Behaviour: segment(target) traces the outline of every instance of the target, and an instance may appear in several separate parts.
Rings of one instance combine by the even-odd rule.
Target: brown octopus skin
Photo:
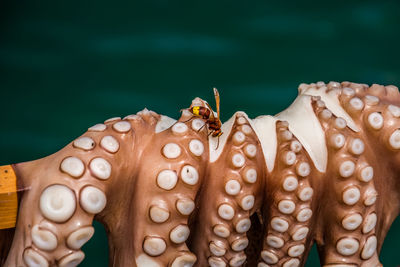
[[[85,256],[79,249],[93,234],[92,222],[94,218],[104,224],[108,233],[110,252],[110,266],[190,266],[303,266],[313,242],[317,243],[322,266],[380,266],[378,256],[387,232],[399,212],[400,180],[398,176],[400,157],[400,107],[400,94],[395,86],[366,85],[347,82],[319,83],[299,86],[300,95],[314,94],[320,91],[337,95],[340,105],[351,117],[359,131],[351,130],[344,119],[336,117],[326,106],[319,96],[309,96],[312,108],[325,134],[328,160],[326,171],[322,172],[316,168],[308,152],[290,130],[287,121],[276,121],[277,152],[273,171],[268,170],[260,142],[248,118],[240,112],[235,115],[231,132],[224,133],[228,140],[216,162],[209,163],[209,149],[206,126],[199,130],[203,122],[184,112],[180,120],[171,127],[158,133],[154,132],[162,117],[148,109],[122,119],[114,118],[96,126],[55,154],[39,160],[13,165],[20,188],[31,188],[20,196],[19,214],[11,249],[3,237],[11,231],[0,231],[1,243],[0,264],[7,266],[29,266],[29,259],[51,266],[76,266]],[[66,207],[66,212],[57,213],[46,210],[48,202],[53,209]],[[64,201],[51,203],[54,195],[62,195]],[[195,99],[192,105],[205,104],[201,99]]]

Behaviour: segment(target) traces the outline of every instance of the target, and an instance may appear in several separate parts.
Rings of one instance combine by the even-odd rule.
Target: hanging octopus
[[[3,166],[0,170],[2,174],[15,179],[17,188],[30,188],[18,194],[18,214],[13,235],[3,229],[0,233],[0,264],[4,266],[76,266],[85,259],[81,248],[94,234],[93,219],[100,221],[107,230],[109,242],[110,266],[169,267],[208,266],[214,267],[237,266],[278,266],[289,267],[304,266],[311,247],[316,243],[324,267],[380,266],[379,252],[391,224],[399,213],[400,174],[400,94],[395,86],[368,85],[345,82],[318,83],[299,85],[299,95],[290,107],[275,116],[261,116],[251,120],[244,112],[238,112],[221,127],[223,134],[218,138],[209,135],[203,118],[194,118],[187,108],[178,121],[147,110],[122,118],[112,118],[89,128],[87,132],[56,153],[45,158],[29,162]],[[207,107],[206,101],[196,98],[190,107],[196,106]]]

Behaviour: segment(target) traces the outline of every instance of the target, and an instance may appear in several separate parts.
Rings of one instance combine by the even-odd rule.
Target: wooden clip
[[[17,178],[15,173],[11,165],[4,166],[0,166],[0,229],[15,228],[18,209],[17,186]]]

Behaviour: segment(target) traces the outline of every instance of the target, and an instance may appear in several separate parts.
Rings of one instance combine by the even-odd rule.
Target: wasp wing
[[[210,111],[210,115],[213,120],[215,118],[214,113],[210,105],[206,102],[205,102]]]
[[[217,89],[218,88],[213,88],[214,92],[215,99],[216,103],[217,112],[218,120],[220,117],[220,98],[219,93]]]

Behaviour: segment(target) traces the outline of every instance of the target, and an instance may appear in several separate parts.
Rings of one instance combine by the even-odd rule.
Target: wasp
[[[195,117],[201,117],[205,122],[205,124],[198,130],[200,131],[206,124],[211,132],[207,135],[211,135],[214,137],[218,137],[218,141],[216,149],[218,149],[219,143],[219,138],[223,133],[221,129],[222,124],[220,120],[220,97],[217,88],[213,88],[216,105],[217,111],[217,116],[215,116],[215,114],[210,105],[206,102],[207,107],[199,106],[194,106],[189,109],[189,110],[193,115],[193,116],[190,120],[194,118]]]

